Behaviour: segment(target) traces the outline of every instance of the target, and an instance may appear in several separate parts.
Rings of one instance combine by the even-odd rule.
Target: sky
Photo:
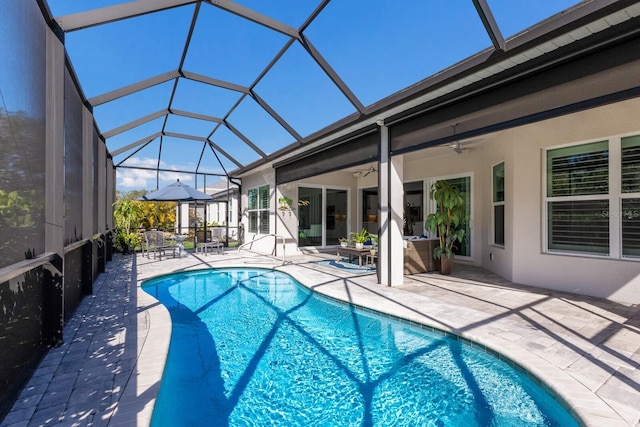
[[[402,0],[392,3],[380,0],[332,0],[303,33],[365,107],[492,46],[471,0]],[[195,9],[194,4],[102,25],[66,34],[65,45],[86,97],[91,98],[139,81],[178,69]],[[250,97],[238,92],[180,78],[173,98],[174,80],[93,108],[100,131],[104,133],[145,116],[169,108],[224,119],[262,152],[268,154],[294,142],[295,138]],[[278,52],[287,46],[289,37],[203,2],[182,70],[246,87],[252,85]],[[107,139],[107,147],[112,152],[153,135],[162,129],[177,134],[207,137],[215,130],[210,139],[233,159],[228,158],[189,138],[167,136],[155,139],[139,151],[131,150],[113,157],[115,164],[150,167],[160,164],[162,169],[194,171],[199,164],[199,172],[224,173],[259,159],[261,155],[230,129],[215,122],[171,115],[167,121],[162,117]],[[357,110],[298,42],[294,42],[255,86],[254,91],[301,136],[306,137]],[[578,2],[565,0],[487,0],[504,37],[508,38]],[[238,0],[240,4],[297,29],[317,6],[320,0]],[[158,183],[154,171],[118,168],[117,188],[122,191],[162,187],[177,179],[201,188],[202,177],[196,182],[193,173],[162,172]],[[127,2],[114,0],[47,0],[54,17]],[[208,177],[207,183],[218,178]]]

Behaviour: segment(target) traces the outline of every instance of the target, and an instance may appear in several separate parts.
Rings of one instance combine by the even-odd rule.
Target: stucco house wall
[[[512,234],[513,248],[513,274],[511,280],[518,283],[534,285],[632,303],[640,303],[640,260],[620,260],[597,256],[554,254],[544,253],[543,242],[544,229],[542,200],[543,194],[544,148],[575,143],[588,142],[626,134],[640,133],[638,118],[640,99],[635,99],[590,110],[522,127],[509,132],[515,146],[512,175],[514,192],[510,193],[513,224],[509,229]]]

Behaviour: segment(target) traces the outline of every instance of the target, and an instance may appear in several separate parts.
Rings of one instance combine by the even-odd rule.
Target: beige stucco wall
[[[640,303],[640,261],[616,260],[599,257],[547,254],[543,253],[543,223],[542,196],[543,148],[602,139],[617,135],[640,132],[638,117],[640,110],[640,100],[632,100],[526,126],[510,131],[509,136],[513,141],[515,152],[511,174],[506,174],[513,177],[513,190],[511,194],[513,226],[507,229],[512,233],[511,241],[515,242],[513,249],[513,281],[606,298],[618,301]]]

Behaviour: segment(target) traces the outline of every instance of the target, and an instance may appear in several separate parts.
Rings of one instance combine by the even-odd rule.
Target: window
[[[609,220],[606,214],[609,210],[609,155],[608,140],[547,151],[547,186],[548,246],[549,250],[557,250],[605,254],[609,254]]]
[[[270,212],[269,208],[270,192],[269,184],[258,188],[250,189],[248,191],[248,213],[249,221],[248,232],[252,233],[269,234],[270,230],[269,223]]]
[[[640,136],[632,136],[549,150],[546,154],[546,192],[547,250],[598,254],[615,258],[640,256]]]
[[[639,136],[627,137],[621,139],[621,189],[622,251],[622,256],[640,256],[640,134]]]
[[[492,167],[492,174],[493,178],[492,182],[493,192],[492,200],[493,210],[493,244],[495,245],[504,246],[505,242],[504,238],[505,230],[504,218],[505,206],[504,189],[505,185],[504,178],[505,180],[504,161]]]

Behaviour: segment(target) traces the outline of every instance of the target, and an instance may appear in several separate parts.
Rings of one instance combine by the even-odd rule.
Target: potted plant
[[[348,239],[342,237],[338,239],[339,243],[341,247],[346,247],[348,244]]]
[[[370,234],[369,236],[372,244],[370,250],[371,255],[376,255],[377,249],[378,240],[376,236]]]
[[[350,233],[351,237],[351,240],[353,240],[355,244],[356,249],[363,249],[364,244],[369,238],[369,232],[364,228],[362,228],[362,230],[358,232],[352,232]]]
[[[278,209],[282,211],[283,215],[285,211],[289,211],[290,216],[291,214],[293,202],[293,200],[292,199],[285,196],[283,196],[278,199],[280,205]]]
[[[457,187],[451,185],[445,181],[437,181],[432,186],[430,192],[430,198],[436,202],[437,206],[437,211],[428,215],[424,226],[432,233],[437,234],[439,241],[439,245],[435,247],[433,255],[436,260],[440,260],[440,270],[441,274],[450,274],[453,263],[453,249],[457,242],[461,241],[464,237],[465,231],[461,226],[466,215],[464,199]]]

